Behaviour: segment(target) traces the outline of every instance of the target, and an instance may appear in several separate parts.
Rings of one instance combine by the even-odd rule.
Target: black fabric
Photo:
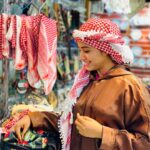
[[[18,142],[16,138],[13,138],[9,140],[5,141],[2,139],[4,139],[4,135],[2,135],[1,145],[0,146],[0,150],[11,150],[9,149],[18,150],[34,150],[32,149],[37,150],[61,150],[61,142],[59,136],[59,134],[58,133],[48,132],[50,133],[47,132],[45,136],[48,139],[48,143],[46,147],[44,148],[38,148],[40,147],[32,148],[28,146],[30,145],[26,145],[18,144]]]

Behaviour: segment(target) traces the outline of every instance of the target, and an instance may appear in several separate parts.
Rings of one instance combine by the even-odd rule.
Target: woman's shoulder
[[[118,83],[124,86],[124,87],[129,86],[133,88],[135,87],[139,87],[139,88],[144,86],[144,84],[140,78],[130,71],[123,68],[119,68],[115,70],[116,71],[111,74],[111,75],[113,82],[117,83],[116,84]]]

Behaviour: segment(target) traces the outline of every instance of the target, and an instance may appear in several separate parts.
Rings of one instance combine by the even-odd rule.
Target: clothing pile
[[[39,150],[45,149],[52,150],[58,150],[61,148],[61,144],[58,132],[50,131],[49,132],[39,129],[33,130],[32,128],[27,131],[22,141],[19,140],[14,132],[9,129],[13,128],[15,124],[16,125],[18,121],[22,119],[25,115],[29,114],[30,110],[28,109],[19,112],[15,115],[10,117],[9,119],[4,122],[0,131],[0,133],[2,136],[1,144],[0,144],[2,149],[8,150],[12,148],[19,150],[19,149],[26,150],[34,149]]]

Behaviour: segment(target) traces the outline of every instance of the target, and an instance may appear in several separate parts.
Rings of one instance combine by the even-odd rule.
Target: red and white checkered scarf
[[[117,63],[120,64],[128,64],[132,63],[133,59],[133,56],[131,51],[129,47],[124,42],[119,29],[117,25],[107,19],[93,18],[91,18],[81,26],[79,30],[74,30],[73,35],[76,41],[80,41],[84,43],[110,55],[113,60]],[[62,142],[62,146],[63,150],[69,150],[70,148],[71,133],[72,113],[72,108],[83,89],[89,82],[89,80],[90,72],[85,69],[84,65],[76,76],[74,83],[69,93],[69,97],[65,102],[65,104],[63,108],[63,113],[59,121],[59,126],[61,134]]]

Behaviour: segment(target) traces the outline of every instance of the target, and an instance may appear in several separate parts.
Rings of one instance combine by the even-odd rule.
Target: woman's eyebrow
[[[81,46],[81,48],[89,48],[91,47],[85,46]]]

